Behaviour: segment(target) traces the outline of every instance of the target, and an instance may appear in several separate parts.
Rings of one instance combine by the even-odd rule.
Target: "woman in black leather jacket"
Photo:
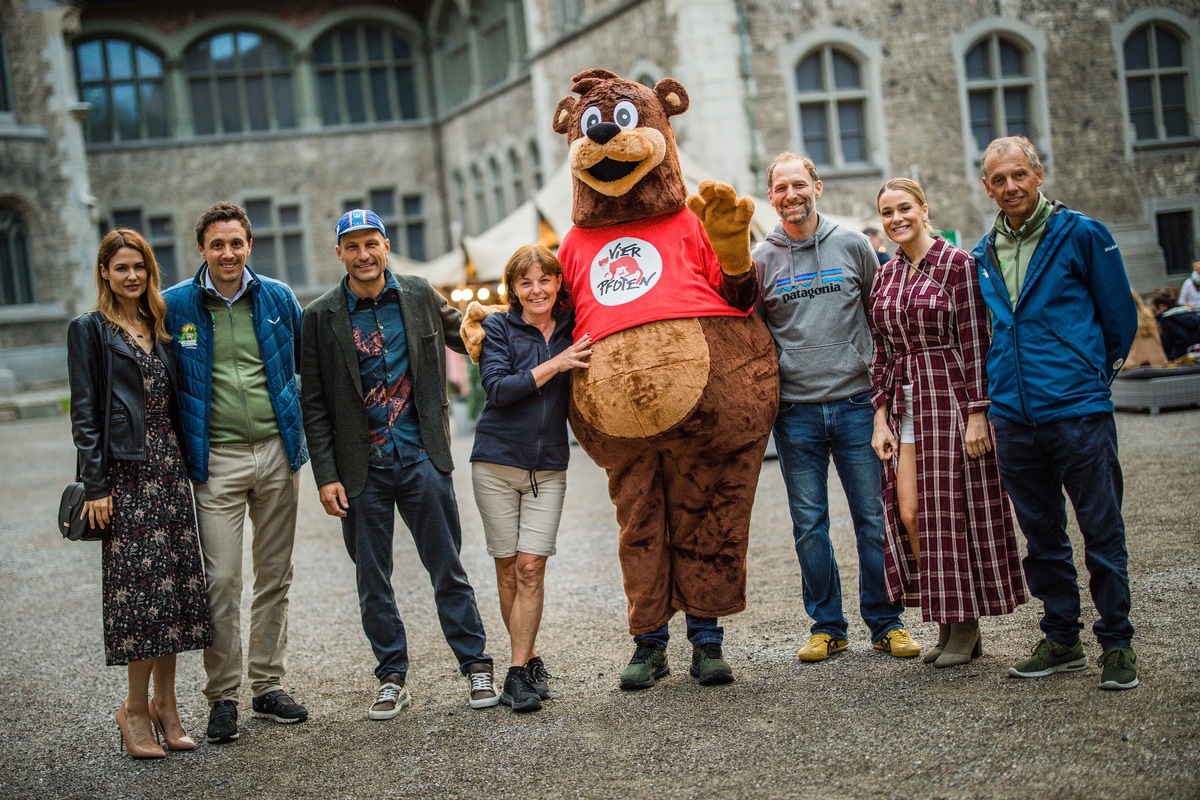
[[[67,334],[73,434],[86,498],[83,516],[106,533],[102,544],[103,612],[107,664],[128,666],[128,695],[115,714],[125,748],[132,757],[153,758],[166,755],[154,736],[156,728],[170,749],[189,750],[196,746],[182,726],[175,700],[176,653],[212,645],[205,586],[190,487],[179,443],[175,369],[165,328],[166,308],[160,294],[158,267],[148,243],[135,231],[120,228],[107,234],[100,245],[95,274],[98,291],[96,310],[72,320]],[[149,699],[150,678],[154,680],[155,696]]]

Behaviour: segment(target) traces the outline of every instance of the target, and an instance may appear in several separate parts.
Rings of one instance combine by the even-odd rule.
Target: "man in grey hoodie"
[[[871,340],[867,315],[867,303],[878,261],[868,239],[861,232],[834,224],[815,212],[823,188],[814,164],[808,157],[785,151],[767,169],[769,199],[782,221],[753,254],[763,293],[760,307],[776,345],[780,365],[781,403],[773,431],[788,497],[796,550],[801,569],[804,605],[813,621],[810,640],[796,654],[802,662],[821,661],[848,647],[848,623],[843,613],[840,579],[830,536],[827,476],[831,454],[849,504],[859,555],[860,609],[875,649],[899,657],[915,657],[921,650],[902,625],[900,606],[887,601],[884,578],[882,481],[881,464],[871,447],[874,413],[870,399]]]

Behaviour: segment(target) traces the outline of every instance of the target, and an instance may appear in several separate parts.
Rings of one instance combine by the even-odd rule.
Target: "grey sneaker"
[[[629,665],[620,673],[620,688],[624,690],[638,690],[652,687],[658,680],[670,674],[666,650],[647,645],[638,644]]]
[[[1137,657],[1132,647],[1105,650],[1098,663],[1102,666],[1102,673],[1099,688],[1107,690],[1122,690],[1134,688],[1139,684],[1137,673]]]
[[[1043,677],[1059,672],[1067,672],[1083,670],[1089,665],[1081,642],[1077,641],[1073,646],[1067,647],[1044,637],[1034,649],[1030,657],[1018,662],[1009,668],[1009,675],[1018,678],[1030,678]]]

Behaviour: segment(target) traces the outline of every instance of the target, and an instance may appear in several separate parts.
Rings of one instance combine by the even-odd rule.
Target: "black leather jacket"
[[[68,331],[68,366],[71,395],[71,417],[74,441],[79,455],[79,468],[87,499],[94,500],[111,494],[107,460],[144,461],[146,456],[145,405],[143,377],[133,352],[119,333],[98,311],[83,314],[71,322]],[[170,407],[173,426],[179,436],[179,418],[176,400],[178,383],[174,361],[169,346],[156,341],[155,351],[166,367],[172,387]]]

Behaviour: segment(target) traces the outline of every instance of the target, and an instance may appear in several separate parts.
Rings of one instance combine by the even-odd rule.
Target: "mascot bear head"
[[[687,196],[669,118],[687,111],[690,102],[684,88],[674,79],[664,78],[652,89],[603,69],[590,69],[574,76],[572,90],[580,97],[565,96],[557,105],[553,119],[554,131],[568,136],[570,168],[574,176],[573,223],[582,228],[603,227],[679,211],[684,207]]]

